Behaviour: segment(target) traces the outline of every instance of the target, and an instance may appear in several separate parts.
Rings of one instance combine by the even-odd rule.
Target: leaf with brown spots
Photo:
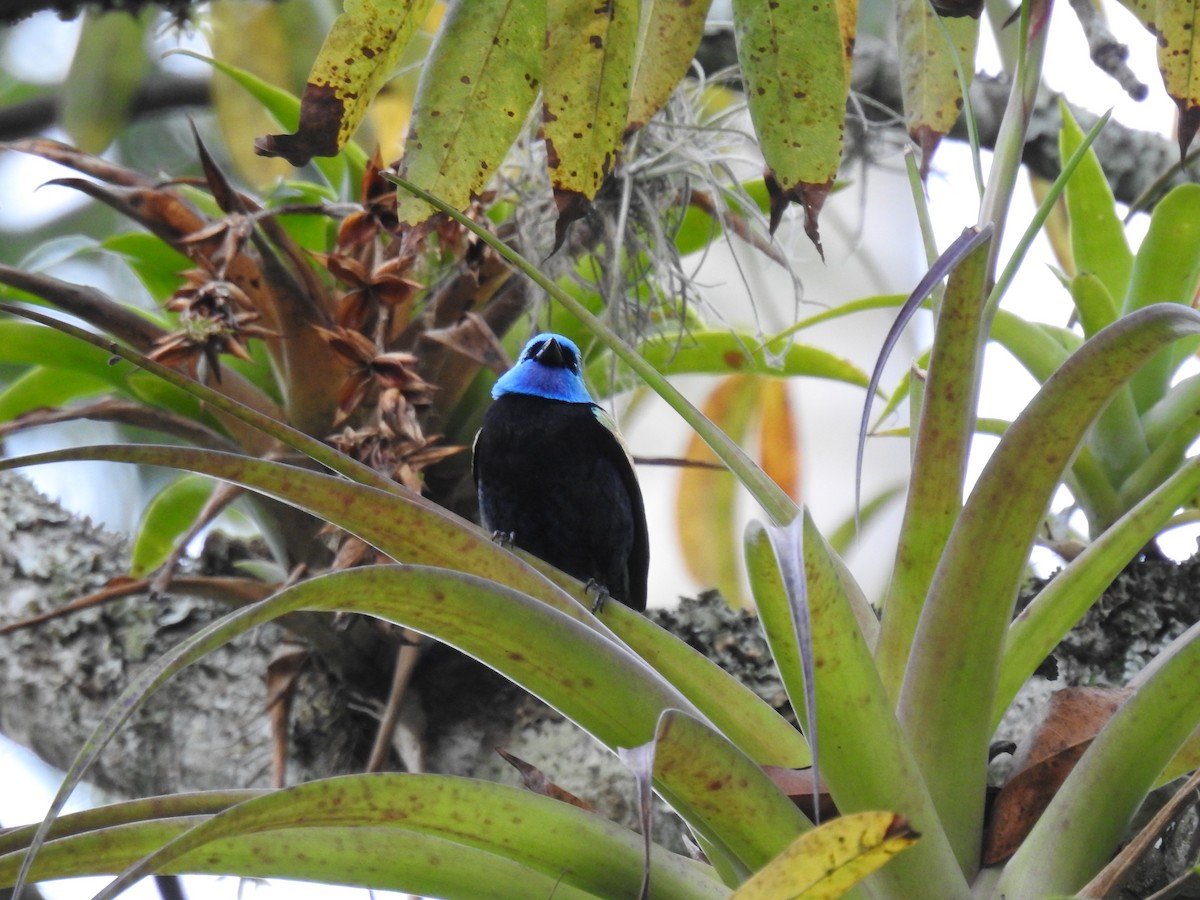
[[[1154,28],[1158,41],[1158,63],[1168,93],[1177,105],[1179,113],[1177,128],[1181,157],[1184,157],[1200,125],[1200,32],[1200,13],[1195,2],[1179,2],[1175,0],[1159,0]]]
[[[768,181],[775,181],[772,199],[772,230],[789,200],[805,207],[805,231],[818,247],[817,217],[838,170],[842,150],[846,103],[849,91],[848,35],[852,33],[853,7],[850,3],[824,0],[814,2],[734,0],[738,57],[744,73],[748,106],[768,169]]]
[[[581,209],[581,203],[592,200],[615,165],[627,121],[634,53],[639,17],[639,4],[630,0],[606,0],[594,3],[550,3],[547,12],[544,58],[543,119],[549,172],[560,210],[560,235],[565,232],[561,220]]]
[[[768,865],[739,887],[731,900],[832,900],[846,895],[852,887],[916,842],[920,836],[902,816],[888,812],[858,812],[835,820],[800,836]]]
[[[973,63],[979,28],[978,19],[969,17],[939,22],[927,0],[899,0],[897,8],[897,40],[899,51],[901,91],[904,104],[905,120],[910,135],[921,149],[921,174],[925,178],[936,147],[958,119],[963,101],[956,57],[966,69],[968,84],[974,73]],[[946,41],[947,34],[953,42],[953,48]]]
[[[546,4],[537,0],[479,0],[453,5],[441,27],[420,81],[398,175],[419,185],[459,209],[465,209],[493,178],[525,123],[541,85]],[[401,222],[416,224],[434,213],[430,205],[406,192],[399,192],[397,214]]]
[[[1053,696],[1036,731],[1019,750],[1013,762],[1014,768],[995,802],[983,853],[983,865],[993,865],[1002,862],[1017,850],[1096,735],[1122,703],[1133,693],[1132,689],[1078,687],[1065,689]]]
[[[266,135],[255,142],[259,155],[282,157],[296,167],[305,165],[315,156],[334,156],[344,147],[361,122],[372,99],[391,74],[396,61],[430,10],[433,0],[346,0],[343,13],[334,21],[311,71],[302,96],[299,128],[294,135]]]
[[[633,71],[626,136],[644,126],[662,107],[688,71],[702,36],[711,0],[648,0],[643,5]]]

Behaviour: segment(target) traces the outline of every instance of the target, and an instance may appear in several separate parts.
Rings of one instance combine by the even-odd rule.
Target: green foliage
[[[794,324],[775,340],[707,328],[668,303],[642,314],[636,342],[619,333],[601,274],[612,259],[625,276],[652,258],[583,242],[563,269],[546,273],[508,240],[521,195],[491,197],[462,214],[480,168],[421,158],[413,131],[406,180],[383,172],[349,141],[370,97],[353,97],[332,120],[313,120],[312,90],[302,101],[223,61],[213,63],[304,136],[273,148],[326,147],[343,154],[323,164],[324,185],[296,183],[266,200],[239,193],[201,146],[205,192],[172,187],[64,146],[28,141],[21,149],[61,160],[97,180],[72,183],[144,226],[152,236],[109,238],[165,312],[147,316],[97,291],[17,270],[0,275],[14,289],[83,318],[99,335],[10,306],[0,328],[9,380],[0,407],[14,418],[47,404],[93,415],[97,391],[123,402],[122,415],[184,444],[74,448],[0,462],[0,467],[94,459],[161,466],[215,478],[288,505],[318,522],[334,524],[376,550],[378,564],[319,574],[220,619],[138,674],[81,751],[43,825],[0,834],[0,884],[123,870],[104,898],[148,871],[203,871],[310,878],[470,898],[492,890],[585,897],[629,896],[646,882],[651,897],[753,896],[817,829],[762,767],[816,765],[841,813],[901,815],[922,838],[878,870],[864,864],[847,872],[879,898],[1035,897],[1077,890],[1105,864],[1142,799],[1164,773],[1195,764],[1199,693],[1200,628],[1194,625],[1136,679],[1132,696],[1104,727],[1015,856],[992,871],[980,868],[988,746],[999,717],[1035,667],[1113,578],[1200,491],[1200,466],[1184,457],[1199,428],[1200,378],[1171,383],[1200,340],[1200,316],[1190,307],[1200,274],[1200,189],[1180,188],[1161,202],[1139,252],[1130,253],[1098,167],[1077,128],[1064,129],[1066,198],[1078,271],[1066,277],[1083,333],[1024,322],[995,306],[1025,248],[998,278],[997,257],[1046,40],[1044,3],[1022,8],[1021,57],[972,251],[940,264],[907,308],[915,310],[945,273],[925,379],[910,378],[914,471],[886,614],[881,620],[806,512],[667,379],[687,371],[816,376],[869,385],[855,366],[784,339],[817,320],[898,302],[877,297]],[[299,610],[347,610],[376,616],[458,647],[527,688],[623,757],[687,821],[709,861],[686,860],[589,813],[544,798],[457,778],[353,775],[268,793],[177,796],[56,819],[68,795],[136,707],[176,673],[248,629]],[[746,565],[771,652],[807,737],[710,661],[618,603],[593,613],[582,585],[494,543],[474,525],[420,494],[422,468],[441,457],[420,426],[426,420],[468,423],[485,367],[502,365],[504,335],[537,314],[528,303],[514,316],[495,298],[512,282],[509,264],[552,297],[567,332],[589,335],[588,372],[607,392],[644,385],[670,403],[757,501],[771,524],[752,524],[745,537]],[[849,3],[819,5],[812,34],[752,4],[738,5],[743,55],[816,42],[812,72],[747,71],[768,96],[754,118],[814,115],[809,104],[780,102],[818,77],[837,89],[814,96],[822,157],[833,151],[848,77]],[[542,74],[586,57],[587,71],[554,72],[559,84],[601,84],[609,132],[585,143],[582,182],[557,185],[592,199],[629,101],[605,61],[640,85],[656,40],[623,6],[618,20],[587,20],[597,56],[555,49]],[[1066,482],[1089,517],[1095,541],[1014,620],[1024,568],[1055,491]],[[976,421],[982,352],[989,338],[1008,346],[1042,385],[1012,424]],[[349,3],[314,71],[328,83],[331,60],[367,33],[383,62],[404,48],[382,45],[376,13],[401,18],[410,32],[425,3]],[[136,563],[148,570],[200,523],[175,496],[148,511],[155,539],[140,542]],[[467,131],[518,106],[423,86],[417,107],[454,113]],[[965,501],[963,473],[975,431],[1003,431],[998,448]],[[423,230],[399,229],[393,184],[445,216]],[[922,129],[948,101],[944,84],[919,86]],[[752,212],[745,190],[725,184],[744,206],[710,218],[716,232]],[[671,210],[682,246],[697,241],[692,208]],[[787,190],[813,177],[776,171],[765,185]],[[378,418],[400,408],[381,462]],[[358,91],[370,95],[379,67],[360,67]],[[631,227],[649,245],[665,234],[639,221]],[[198,480],[169,487],[202,504]],[[340,209],[295,207],[337,196]],[[564,119],[581,111],[571,101],[551,114]],[[954,75],[944,57],[928,78]],[[351,173],[361,195],[343,197]]]

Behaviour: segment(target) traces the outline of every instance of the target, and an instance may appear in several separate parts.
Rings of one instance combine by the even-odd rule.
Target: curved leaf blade
[[[1195,624],[1175,640],[1130,684],[1137,689],[1100,731],[1005,869],[996,890],[996,896],[1043,896],[1077,891],[1110,859],[1133,816],[1165,766],[1200,721],[1200,692],[1193,689],[1200,680],[1200,624]]]
[[[784,339],[765,341],[752,333],[726,330],[692,331],[679,341],[667,337],[652,338],[641,343],[637,349],[646,362],[663,375],[704,374],[739,374],[784,377],[804,376],[829,379],[864,387],[868,384],[867,374],[847,360],[814,346],[794,343]],[[586,375],[588,382],[600,396],[609,396],[627,388],[633,381],[619,373],[614,379],[613,357],[605,352],[588,361]]]
[[[209,479],[187,475],[171,482],[156,494],[146,506],[137,530],[132,553],[130,576],[136,578],[144,577],[163,563],[175,549],[179,538],[191,527],[214,492],[215,484]]]
[[[933,579],[916,634],[897,709],[909,735],[921,735],[914,748],[948,834],[952,835],[965,870],[974,871],[978,864],[986,772],[980,761],[986,758],[1002,648],[1024,566],[1037,529],[1056,488],[1090,426],[1109,399],[1139,367],[1173,341],[1200,333],[1200,314],[1177,304],[1156,304],[1125,316],[1080,348],[1045,385],[1006,432],[962,510]],[[956,685],[952,693],[941,689],[949,679]]]
[[[1100,280],[1112,298],[1125,298],[1135,258],[1125,236],[1124,226],[1117,213],[1113,194],[1093,148],[1089,148],[1065,187],[1065,200],[1070,222],[1071,249],[1078,275],[1090,275]],[[1084,135],[1064,101],[1059,103],[1063,125],[1059,139],[1060,157],[1067,160],[1083,142]],[[1107,321],[1097,314],[1084,319],[1085,333],[1089,336],[1116,319],[1116,312],[1114,308]]]
[[[878,875],[898,897],[934,896],[948,898],[968,898],[970,892],[942,828],[921,772],[885,692],[860,623],[874,614],[847,594],[837,562],[807,513],[804,524],[805,569],[815,670],[815,702],[822,745],[821,772],[841,813],[860,812],[882,808],[900,810],[925,837],[920,844]],[[794,708],[803,721],[805,686],[792,616],[777,560],[765,528],[752,522],[746,534],[747,564],[765,634]]]
[[[1191,305],[1200,279],[1200,185],[1190,184],[1176,187],[1161,200],[1152,213],[1149,228],[1135,258],[1129,290],[1122,309],[1127,313],[1153,303],[1166,302]],[[1173,354],[1165,351],[1149,363],[1131,379],[1130,386],[1139,413],[1143,413],[1166,394],[1174,368]]]
[[[297,167],[305,165],[315,156],[333,157],[345,146],[365,115],[368,106],[391,73],[397,60],[432,6],[432,0],[345,0],[344,10],[333,23],[311,71],[301,100],[298,128],[294,134],[268,135],[256,141],[256,151],[265,156],[281,156]]]
[[[884,812],[862,812],[843,816],[799,837],[783,852],[736,891],[731,900],[834,900],[843,896],[854,886],[891,860],[895,855],[912,846],[920,837],[900,815]]]
[[[202,847],[212,856],[221,852],[212,841],[241,842],[254,835],[273,834],[292,843],[290,859],[303,862],[307,856],[323,861],[334,880],[363,877],[355,857],[356,840],[378,831],[389,833],[395,846],[426,837],[447,842],[453,864],[434,858],[413,857],[404,866],[393,866],[392,884],[406,884],[399,889],[429,891],[430,880],[447,868],[467,869],[473,878],[490,880],[492,863],[532,879],[519,893],[527,894],[530,884],[547,884],[556,897],[560,888],[572,896],[623,896],[635,893],[642,877],[642,843],[633,832],[576,807],[512,787],[447,775],[380,774],[343,776],[312,782],[251,799],[216,815],[130,869],[99,896],[112,896],[144,874],[200,856]],[[702,865],[655,847],[652,851],[652,881],[659,897],[721,897],[727,893]],[[319,843],[340,832],[344,837],[330,848]],[[460,859],[456,848],[479,851]]]
[[[749,757],[705,723],[680,710],[668,710],[662,714],[654,739],[654,774],[670,788],[663,795],[701,836],[725,850],[743,866],[743,877],[763,866],[785,848],[791,839],[813,827],[803,813]]]

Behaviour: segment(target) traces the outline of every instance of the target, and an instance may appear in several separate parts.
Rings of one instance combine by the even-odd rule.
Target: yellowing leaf
[[[281,6],[277,4],[249,4],[232,0],[219,0],[212,5],[209,15],[211,26],[210,45],[215,59],[236,63],[268,84],[287,85],[292,82],[288,57],[288,37],[283,28]],[[260,101],[231,79],[215,77],[212,81],[213,104],[229,154],[239,174],[261,190],[291,173],[287,161],[265,158],[254,152],[254,137],[275,126],[270,114]]]
[[[979,28],[979,20],[971,17],[941,19],[941,24],[927,0],[897,0],[897,21],[901,87],[907,128],[911,137],[921,148],[921,171],[926,174],[936,146],[958,119],[963,103],[961,84],[956,66],[955,55],[945,37],[949,35],[969,81],[974,72],[975,49]]]
[[[732,896],[732,900],[829,900],[840,897],[898,853],[914,844],[919,836],[900,815],[884,812],[863,812],[840,817],[800,836],[787,849],[740,887]]]
[[[681,471],[676,512],[678,534],[687,568],[694,578],[706,587],[717,587],[732,605],[744,606],[738,558],[740,542],[735,523],[737,480],[724,468],[685,467]],[[736,442],[741,443],[759,406],[760,390],[766,379],[735,374],[722,380],[703,405],[703,413]],[[715,463],[715,457],[699,437],[693,435],[685,452],[685,459]]]
[[[269,135],[256,142],[256,151],[265,156],[281,156],[297,167],[304,165],[314,156],[334,156],[348,141],[362,120],[369,104],[392,71],[396,61],[429,11],[433,0],[345,0],[344,12],[334,21],[311,71],[302,98],[299,130],[294,135]]]
[[[640,4],[635,0],[609,0],[600,4],[591,0],[562,0],[548,5],[544,60],[544,130],[551,181],[556,191],[591,200],[614,165],[627,120],[634,48],[637,37]]]
[[[628,132],[643,127],[665,103],[688,70],[703,33],[707,12],[712,0],[648,0],[643,4],[628,114]]]
[[[461,209],[489,183],[525,122],[542,80],[542,48],[545,30],[545,3],[537,0],[478,0],[454,6],[439,32],[417,91],[416,104],[398,174]],[[430,216],[433,208],[404,191],[399,193],[397,214],[402,222],[414,223]]]
[[[1200,124],[1200,35],[1196,32],[1200,24],[1200,13],[1194,0],[1158,0],[1154,28],[1158,38],[1158,63],[1168,93],[1176,103],[1179,109],[1178,134],[1181,156],[1185,154]]]
[[[766,379],[761,386],[761,407],[760,448],[762,468],[768,476],[794,500],[799,500],[801,465],[801,450],[789,398],[788,382],[782,379]]]

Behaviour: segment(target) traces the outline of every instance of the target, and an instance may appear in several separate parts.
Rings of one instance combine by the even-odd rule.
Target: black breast
[[[512,533],[515,545],[583,581],[594,580],[618,600],[641,611],[645,607],[648,560],[646,527],[641,495],[626,453],[617,438],[596,418],[592,404],[560,402],[526,395],[504,394],[487,410],[475,447],[475,474],[484,528],[494,532]]]

